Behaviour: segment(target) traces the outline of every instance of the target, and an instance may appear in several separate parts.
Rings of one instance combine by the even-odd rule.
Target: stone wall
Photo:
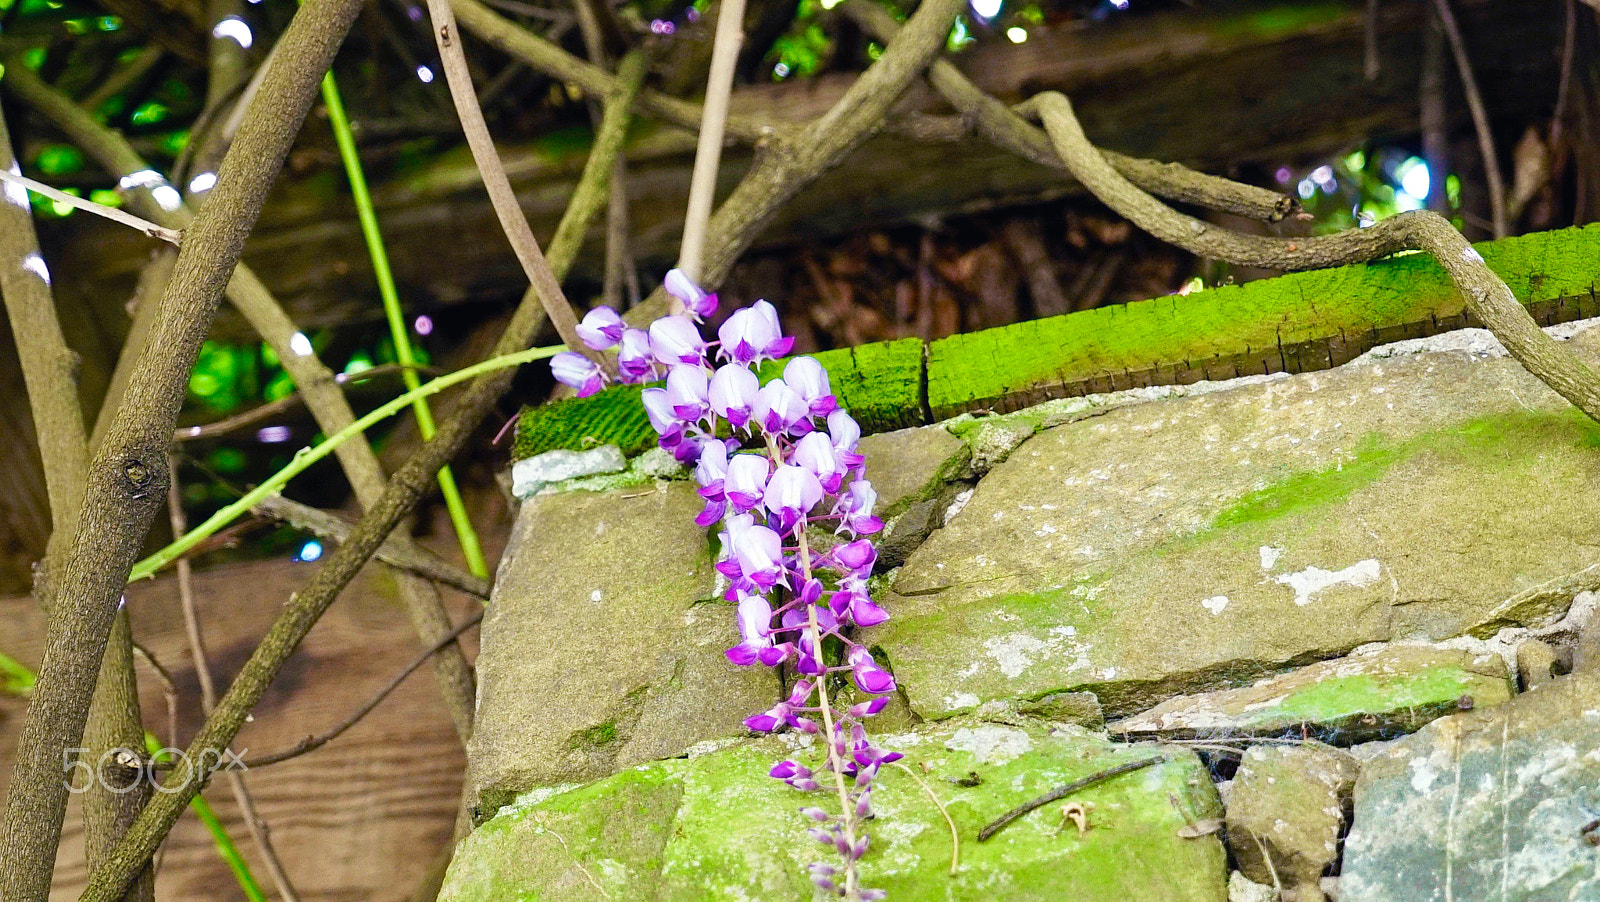
[[[926,769],[964,844],[952,877],[948,828],[914,781],[892,782],[865,872],[900,898],[1226,899],[1270,897],[1276,880],[1287,898],[1398,899],[1536,898],[1600,898],[1593,820],[1600,812],[1600,687],[1588,669],[1587,613],[1600,583],[1600,429],[1523,371],[1481,332],[1388,346],[1336,370],[1096,395],[869,437],[862,443],[886,519],[878,598],[894,619],[861,637],[895,671],[901,697],[874,727]],[[737,639],[692,488],[658,458],[555,452],[565,458],[518,465],[528,490],[483,631],[478,726],[468,756],[479,829],[458,851],[446,898],[505,898],[708,898],[744,886],[755,899],[805,897],[799,796],[763,774],[793,739],[748,740],[740,720],[771,705],[782,691],[774,674],[732,667],[721,653]],[[1082,793],[1079,824],[1054,807],[1024,818],[988,845],[970,841],[984,823],[1042,790],[1133,756],[1162,755],[1162,763]],[[1592,357],[1600,338],[1574,339]]]

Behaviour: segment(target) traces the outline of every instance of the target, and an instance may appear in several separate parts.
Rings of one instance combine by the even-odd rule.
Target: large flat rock
[[[1600,815],[1600,673],[1563,678],[1519,696],[1506,705],[1438,720],[1365,763],[1356,787],[1354,824],[1346,843],[1339,897],[1343,902],[1444,902],[1448,900],[1590,900],[1600,898],[1600,862],[1594,822]]]
[[[469,782],[478,816],[487,817],[514,794],[536,787],[593,779],[643,761],[680,754],[695,742],[743,732],[742,719],[771,705],[780,691],[770,671],[732,667],[722,652],[736,640],[732,606],[712,599],[714,574],[706,532],[692,523],[702,504],[689,482],[663,482],[610,492],[574,491],[532,498],[521,508],[482,628],[477,719],[469,750]]]
[[[1590,566],[1600,539],[1600,429],[1509,359],[1458,352],[1424,354],[1305,375],[1246,379],[1226,390],[1119,407],[1038,433],[985,476],[965,503],[908,559],[884,604],[894,617],[870,637],[884,649],[917,715],[943,718],[996,699],[1027,700],[1066,690],[1095,690],[1111,715],[1143,710],[1171,695],[1234,683],[1387,639],[1444,639],[1508,621],[1501,603],[1521,597],[1511,622],[1550,619],[1570,604],[1572,592],[1533,591]],[[1573,342],[1592,356],[1590,333]]]
[[[1217,834],[1181,835],[1189,823],[1221,816],[1220,802],[1205,770],[1190,751],[1164,750],[1167,760],[1087,788],[1071,796],[1088,810],[1084,833],[1060,816],[1060,805],[1043,807],[982,843],[974,842],[978,829],[1011,808],[1059,785],[1119,764],[1153,756],[1155,749],[1114,744],[1079,728],[1054,728],[1033,720],[1015,727],[961,720],[879,738],[882,746],[901,749],[944,805],[961,839],[960,869],[951,875],[951,836],[943,816],[917,782],[897,767],[885,767],[875,785],[871,849],[862,862],[863,883],[903,902],[918,900],[1161,900],[1165,902],[1222,902],[1227,899],[1226,856]],[[804,868],[814,860],[837,865],[837,858],[806,837],[799,806],[838,804],[823,794],[801,794],[766,775],[773,763],[791,755],[813,767],[820,764],[819,749],[794,752],[782,738],[743,742],[702,756],[645,764],[583,787],[527,795],[471,834],[457,849],[440,900],[585,900],[603,898],[666,902],[730,899],[816,899]]]

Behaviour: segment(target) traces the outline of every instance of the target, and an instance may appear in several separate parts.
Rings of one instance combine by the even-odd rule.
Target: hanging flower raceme
[[[862,826],[872,817],[871,791],[879,767],[900,756],[871,746],[862,721],[885,708],[895,680],[849,632],[885,622],[890,615],[872,601],[867,583],[878,557],[871,539],[884,525],[873,513],[878,497],[865,476],[859,425],[837,404],[826,370],[811,356],[788,360],[781,377],[762,386],[753,366],[788,354],[794,339],[783,335],[775,307],[764,301],[733,312],[721,326],[715,346],[704,341],[695,325],[715,313],[718,299],[673,269],[664,284],[683,311],[658,319],[645,330],[627,328],[615,312],[603,307],[588,311],[578,329],[579,337],[590,350],[615,353],[619,381],[636,383],[665,378],[664,386],[644,389],[641,400],[661,446],[691,468],[705,507],[695,520],[702,528],[721,523],[719,572],[730,582],[726,597],[735,604],[739,641],[725,652],[734,665],[792,666],[800,676],[788,698],[744,722],[757,733],[789,729],[821,735],[827,769],[850,779],[841,783],[790,760],[773,767],[772,776],[803,792],[838,790],[837,813],[804,807],[812,837],[844,858],[843,866],[811,865],[812,882],[827,891],[857,899],[882,898],[881,891],[860,888],[855,865],[871,846]],[[605,371],[584,355],[569,351],[551,360],[558,380],[587,396],[604,385]],[[854,690],[861,699],[850,704],[837,696]],[[713,365],[707,353],[714,346],[721,365]]]

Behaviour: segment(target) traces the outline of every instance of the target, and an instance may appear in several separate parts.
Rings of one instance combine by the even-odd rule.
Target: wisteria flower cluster
[[[578,328],[579,336],[594,352],[615,352],[617,379],[635,384],[665,378],[664,387],[645,388],[641,399],[662,447],[690,467],[706,505],[695,522],[705,528],[721,522],[722,559],[715,566],[728,580],[727,600],[735,602],[740,641],[725,653],[735,665],[792,666],[798,677],[790,696],[744,722],[755,732],[789,729],[819,737],[828,753],[825,774],[789,759],[774,766],[770,775],[801,791],[831,791],[839,798],[838,814],[809,806],[800,812],[815,822],[808,834],[843,857],[843,865],[811,864],[811,880],[824,890],[851,899],[883,899],[883,891],[860,888],[856,865],[870,845],[863,823],[872,817],[871,795],[880,767],[901,757],[871,744],[862,721],[884,709],[896,682],[850,634],[851,628],[877,625],[890,616],[870,598],[867,582],[878,554],[870,537],[884,526],[872,512],[878,497],[864,474],[859,425],[836,403],[826,370],[812,357],[791,358],[780,377],[761,385],[753,367],[788,354],[794,339],[783,336],[775,308],[764,300],[733,312],[718,330],[717,342],[703,341],[697,325],[716,311],[718,300],[673,269],[664,285],[684,311],[657,319],[646,331],[627,327],[615,311],[602,307],[589,311]],[[581,396],[598,391],[609,377],[599,364],[582,354],[568,351],[552,359],[552,372]],[[847,677],[862,699],[846,707],[829,692]],[[832,532],[832,539],[813,548],[808,528]]]

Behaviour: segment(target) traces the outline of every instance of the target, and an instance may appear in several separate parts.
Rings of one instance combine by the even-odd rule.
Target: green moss
[[[1108,307],[932,341],[928,350],[928,403],[934,417],[941,418],[978,407],[1014,409],[1047,397],[1280,370],[1305,371],[1343,362],[1375,344],[1442,331],[1462,321],[1465,306],[1443,271],[1425,255],[1411,254],[1357,266],[1288,275],[1250,283]],[[1600,280],[1600,226],[1589,226],[1477,245],[1487,262],[1543,320],[1570,319],[1595,312],[1592,290]]]
[[[575,749],[589,748],[608,745],[617,741],[619,737],[618,725],[613,721],[607,722],[575,733],[569,740],[569,747]]]
[[[1269,520],[1312,507],[1336,502],[1379,479],[1404,454],[1402,449],[1386,445],[1380,435],[1368,434],[1356,449],[1354,458],[1331,468],[1292,476],[1249,494],[1219,514],[1212,523],[1213,529]]]
[[[1364,674],[1328,679],[1290,694],[1277,707],[1260,712],[1265,716],[1286,716],[1291,719],[1315,722],[1333,722],[1349,716],[1367,713],[1385,713],[1405,708],[1455,704],[1461,696],[1477,693],[1476,704],[1494,704],[1509,697],[1509,691],[1502,681],[1454,667],[1440,666],[1389,677]],[[1495,684],[1499,684],[1499,693],[1494,693]],[[1491,697],[1482,697],[1487,688]]]
[[[711,899],[812,899],[805,866],[828,858],[803,833],[808,823],[794,812],[801,804],[829,805],[823,798],[802,796],[766,775],[774,761],[790,755],[813,767],[821,765],[817,748],[797,752],[774,740],[738,744],[698,758],[649,764],[574,790],[515,804],[463,842],[452,863],[441,899],[579,899],[596,897],[580,866],[614,898],[693,902]],[[1213,784],[1192,753],[1169,754],[1167,762],[1101,783],[1080,795],[1095,806],[1089,833],[1060,829],[1058,816],[1047,810],[1022,819],[985,844],[963,843],[961,873],[949,876],[950,833],[922,787],[898,768],[885,768],[877,782],[871,850],[862,861],[863,881],[901,900],[1033,900],[1117,898],[1215,902],[1225,900],[1225,852],[1216,836],[1182,839],[1177,834],[1187,821],[1221,814]],[[1150,754],[1094,735],[1033,722],[1017,727],[966,722],[927,728],[909,736],[881,737],[928,767],[923,779],[940,797],[964,840],[1015,803],[1087,774]],[[952,782],[975,771],[981,779],[974,786]]]
[[[1391,444],[1375,432],[1364,437],[1351,459],[1324,470],[1292,475],[1244,497],[1213,519],[1212,530],[1270,521],[1287,515],[1339,502],[1382,477],[1390,469],[1425,452],[1443,455],[1460,462],[1461,466],[1490,471],[1508,466],[1526,467],[1525,448],[1534,447],[1576,446],[1600,449],[1600,426],[1574,407],[1555,411],[1524,411],[1480,417],[1446,429],[1430,431],[1400,444]]]
[[[868,433],[893,430],[980,409],[1017,410],[1051,398],[1266,372],[1316,370],[1344,362],[1376,344],[1441,332],[1466,323],[1463,302],[1441,269],[1423,254],[1408,254],[1362,265],[1304,273],[1097,309],[946,338],[929,344],[907,339],[815,354],[829,371],[835,392]],[[1600,228],[1600,224],[1477,245],[1486,261],[1541,322],[1563,321],[1600,313],[1593,290],[1600,285]],[[583,400],[568,400],[526,410],[519,421],[516,460],[554,448],[579,450],[597,443],[615,443],[630,455],[651,446],[655,439],[638,400],[639,386],[622,386]],[[975,437],[1002,427],[979,419],[969,426]],[[1020,430],[1040,428],[1036,418],[1003,425]],[[1317,17],[1333,7],[1318,3],[1299,14]],[[781,369],[770,363],[762,372],[769,377]]]

